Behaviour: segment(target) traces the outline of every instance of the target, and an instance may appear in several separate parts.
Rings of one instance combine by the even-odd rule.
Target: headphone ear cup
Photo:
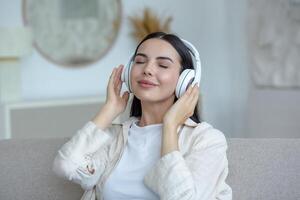
[[[127,64],[123,69],[121,77],[121,79],[125,84],[128,90],[128,92],[132,93],[130,81],[130,77],[132,65],[133,59],[134,56],[133,55]]]
[[[124,84],[126,87],[125,91],[131,92],[130,91],[128,88],[127,81],[126,82],[127,78],[126,77],[127,65],[125,66],[124,67],[122,71],[121,77],[122,85],[122,89]]]
[[[195,77],[195,70],[191,69],[185,69],[180,75],[178,80],[175,92],[176,97],[179,98],[184,94],[188,87],[193,81]]]
[[[124,66],[122,72],[121,77],[121,81],[124,82],[125,82],[125,73],[127,66]]]
[[[124,82],[121,84],[125,84],[128,92],[129,90],[127,83],[127,66],[128,68],[127,64],[126,67],[125,65],[122,71],[121,77],[121,81]]]

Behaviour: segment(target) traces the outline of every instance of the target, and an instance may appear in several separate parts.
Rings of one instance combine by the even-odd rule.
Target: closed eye
[[[163,68],[168,68],[168,66],[160,65],[159,66]]]
[[[144,64],[146,62],[137,61],[134,63],[139,64]]]

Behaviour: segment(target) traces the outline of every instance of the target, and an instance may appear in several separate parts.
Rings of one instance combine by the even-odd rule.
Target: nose
[[[151,77],[154,73],[154,63],[148,62],[144,67],[144,74],[146,75],[150,75]]]

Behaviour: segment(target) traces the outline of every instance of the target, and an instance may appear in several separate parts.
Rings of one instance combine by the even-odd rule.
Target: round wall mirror
[[[57,64],[67,66],[80,66],[89,64],[98,60],[108,51],[113,44],[118,34],[121,20],[121,4],[120,0],[50,0],[23,0],[23,18],[24,24],[32,29],[34,45],[39,52],[47,59]]]

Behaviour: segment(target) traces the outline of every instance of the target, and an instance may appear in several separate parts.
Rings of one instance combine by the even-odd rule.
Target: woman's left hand
[[[185,122],[186,119],[192,116],[199,97],[199,88],[197,84],[193,87],[190,85],[188,89],[184,94],[184,95],[179,98],[170,108],[166,113],[164,116],[163,120],[163,124],[168,126],[172,126],[176,128],[178,127]]]

